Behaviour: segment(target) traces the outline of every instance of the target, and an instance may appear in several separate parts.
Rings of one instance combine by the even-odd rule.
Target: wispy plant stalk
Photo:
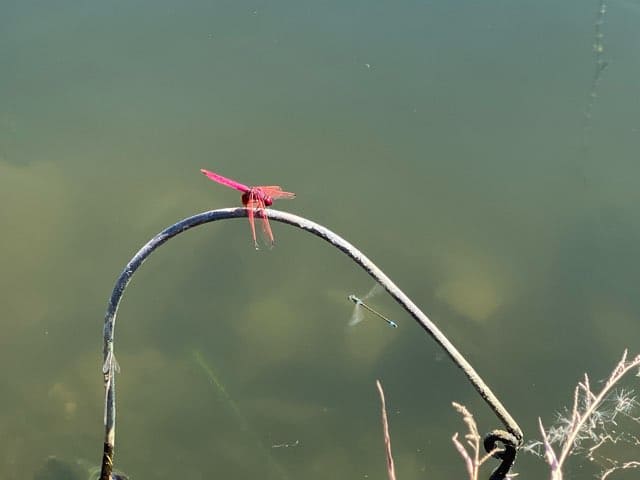
[[[562,469],[568,457],[578,448],[581,441],[588,438],[595,442],[594,446],[588,450],[591,457],[594,451],[608,440],[607,436],[600,438],[593,430],[594,426],[600,426],[603,420],[592,421],[603,404],[610,396],[614,388],[625,375],[630,371],[640,367],[640,355],[627,362],[627,351],[625,350],[621,359],[605,383],[601,391],[597,394],[592,391],[588,375],[585,373],[583,380],[579,382],[574,391],[573,405],[568,418],[562,419],[564,424],[562,428],[546,430],[540,418],[539,425],[543,443],[545,458],[551,470],[551,480],[563,480],[563,474]],[[601,478],[605,478],[614,471],[620,469],[634,468],[638,467],[638,462],[628,462],[626,466],[615,466],[609,473],[605,472]],[[633,405],[624,394],[621,399],[627,404],[615,407],[622,412]],[[559,455],[553,447],[554,441],[561,443]]]
[[[381,402],[381,418],[383,430],[383,436],[384,440],[388,480],[396,480],[395,469],[391,446],[391,439],[389,431],[388,421],[386,407],[385,397],[382,385],[380,381],[376,379],[376,384],[379,394]]]

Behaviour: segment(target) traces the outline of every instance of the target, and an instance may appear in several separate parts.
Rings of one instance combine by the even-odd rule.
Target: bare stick
[[[516,422],[470,364],[430,319],[370,260],[354,246],[325,227],[299,216],[272,209],[263,209],[264,213],[269,219],[291,225],[306,231],[326,241],[350,257],[383,287],[420,325],[445,351],[458,367],[461,368],[476,390],[502,422],[508,431],[496,430],[490,434],[493,441],[499,441],[517,448],[522,445],[523,435],[522,431]],[[128,263],[116,282],[109,301],[104,323],[103,363],[103,371],[105,390],[105,432],[104,453],[100,480],[109,480],[113,463],[113,453],[115,442],[115,379],[114,334],[116,315],[125,290],[135,272],[156,249],[178,234],[203,224],[220,220],[247,217],[251,209],[241,208],[229,208],[204,212],[184,219],[160,232],[138,251]]]
[[[376,379],[376,384],[379,394],[381,402],[381,415],[385,447],[388,478],[390,480],[396,480],[394,464],[391,447],[391,442],[388,425],[384,392],[380,381]]]

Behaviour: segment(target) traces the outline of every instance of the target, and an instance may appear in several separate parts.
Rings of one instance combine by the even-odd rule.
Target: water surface
[[[48,457],[100,459],[102,440],[101,328],[106,302],[116,277],[134,252],[160,229],[196,211],[238,205],[238,193],[210,182],[197,172],[202,166],[249,184],[281,184],[299,198],[275,205],[318,221],[348,238],[374,259],[449,336],[497,393],[530,438],[537,437],[537,416],[549,421],[571,398],[574,384],[585,370],[603,379],[626,347],[638,352],[640,305],[637,293],[640,227],[637,153],[640,146],[640,9],[634,0],[607,1],[602,56],[608,63],[594,91],[596,2],[365,2],[361,1],[89,2],[4,2],[0,4],[0,218],[4,227],[2,246],[0,360],[3,364],[0,478],[32,479]],[[476,415],[482,432],[500,426],[470,386],[432,341],[386,297],[376,297],[374,307],[400,324],[396,330],[374,320],[347,329],[352,306],[346,295],[369,291],[370,279],[324,243],[283,225],[273,225],[277,247],[254,252],[245,219],[204,226],[179,237],[157,252],[135,277],[122,305],[116,334],[119,363],[117,465],[134,478],[386,478],[375,378],[381,378],[386,390],[398,478],[463,478],[464,468],[449,438],[465,428],[449,402],[465,403]],[[541,460],[522,455],[517,468],[529,478],[545,476]]]

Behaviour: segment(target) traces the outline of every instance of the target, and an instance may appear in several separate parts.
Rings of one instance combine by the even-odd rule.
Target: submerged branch
[[[458,367],[462,370],[477,391],[504,425],[507,431],[495,430],[490,434],[494,441],[497,436],[505,445],[512,445],[515,450],[522,444],[523,434],[516,422],[470,364],[438,328],[378,267],[353,245],[325,227],[299,216],[277,210],[265,209],[264,214],[271,220],[288,224],[306,231],[326,241],[350,257],[383,287],[422,327],[445,351]],[[116,315],[125,290],[135,272],[156,249],[175,236],[190,229],[213,221],[244,217],[248,216],[249,210],[245,208],[229,208],[204,212],[184,219],[160,232],[137,252],[127,265],[117,280],[110,298],[104,323],[103,370],[105,389],[105,433],[104,452],[100,480],[111,480],[115,439],[115,378],[116,366],[114,354],[114,334]]]

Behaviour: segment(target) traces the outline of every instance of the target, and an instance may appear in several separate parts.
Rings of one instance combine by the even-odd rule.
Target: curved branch
[[[487,453],[493,452],[498,448],[497,443],[501,442],[505,448],[496,450],[493,456],[501,461],[500,465],[494,470],[488,480],[504,480],[507,476],[516,458],[517,449],[520,444],[510,433],[502,430],[494,430],[485,436],[483,443]]]
[[[469,363],[439,329],[378,267],[353,245],[325,227],[302,217],[273,209],[265,209],[264,214],[271,220],[282,222],[301,229],[321,238],[340,250],[351,258],[382,286],[422,327],[445,351],[458,367],[462,370],[477,391],[502,422],[507,430],[516,440],[515,449],[522,444],[523,434],[517,423]],[[102,470],[100,480],[111,480],[115,439],[115,374],[117,365],[114,356],[114,334],[116,315],[125,289],[136,271],[142,264],[156,249],[175,236],[194,227],[214,221],[248,216],[249,208],[229,208],[204,212],[184,219],[160,232],[137,252],[127,265],[117,280],[110,298],[104,324],[103,367],[105,390],[105,437]],[[513,443],[513,439],[504,441]]]

